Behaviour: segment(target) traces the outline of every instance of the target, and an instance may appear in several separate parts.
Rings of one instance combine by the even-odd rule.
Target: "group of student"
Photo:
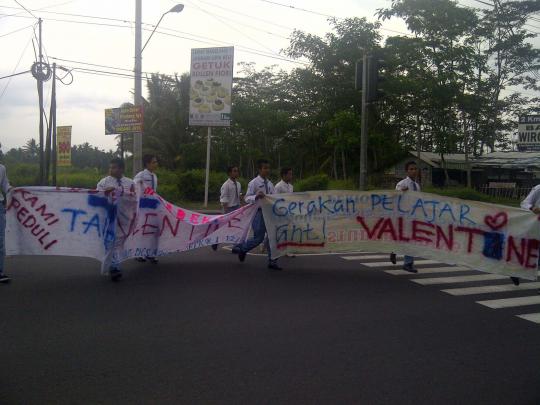
[[[246,194],[243,196],[241,184],[238,180],[240,174],[238,166],[230,166],[227,171],[228,179],[221,187],[220,200],[224,213],[228,213],[240,208],[243,203],[251,204],[268,194],[293,192],[292,179],[292,169],[288,168],[281,169],[281,180],[275,187],[269,179],[270,171],[270,162],[263,159],[258,161],[258,175],[248,185]],[[143,156],[143,163],[144,169],[132,179],[124,176],[125,164],[123,160],[119,158],[112,159],[109,164],[109,175],[100,180],[95,188],[100,191],[109,192],[114,191],[122,195],[133,195],[149,188],[158,192],[158,179],[156,173],[158,166],[158,158],[154,155],[148,154]],[[242,244],[236,245],[232,250],[234,254],[238,255],[240,261],[244,262],[248,252],[264,242],[267,248],[269,261],[268,266],[270,270],[283,270],[272,258],[267,238],[265,240],[266,230],[261,210],[259,209],[252,224],[253,232],[253,237]],[[8,283],[12,280],[4,273],[5,257],[5,233],[6,221],[5,202],[10,186],[5,167],[0,164],[0,283]],[[122,277],[122,272],[118,263],[113,263],[109,269],[109,274],[112,281],[119,281]],[[149,262],[156,265],[159,261],[154,257],[147,256],[135,258],[140,262]]]
[[[291,168],[282,168],[280,174],[282,179],[274,186],[269,178],[271,169],[269,160],[262,159],[257,162],[258,175],[248,183],[247,190],[244,196],[239,179],[240,174],[238,166],[230,166],[227,170],[228,178],[221,187],[220,200],[224,213],[229,213],[241,207],[243,203],[252,204],[266,195],[292,193],[293,189],[292,181],[293,173]],[[109,166],[109,175],[99,181],[96,188],[101,191],[115,191],[121,194],[134,194],[141,190],[150,188],[158,192],[158,179],[155,172],[158,167],[158,160],[156,156],[148,154],[143,157],[144,170],[138,173],[133,180],[124,176],[125,166],[124,161],[119,158],[111,159]],[[244,262],[249,251],[264,243],[268,256],[268,268],[273,271],[278,271],[282,270],[277,261],[271,258],[271,251],[266,234],[266,228],[262,211],[259,207],[252,222],[253,236],[244,242],[233,247],[231,252],[239,257],[240,262]],[[4,273],[5,251],[5,235],[6,219],[5,202],[10,186],[5,167],[0,164],[0,283],[9,283],[11,279]],[[416,162],[410,161],[405,164],[406,177],[396,184],[396,190],[404,192],[417,192],[421,190],[418,180],[418,170]],[[522,208],[531,211],[535,214],[540,215],[540,185],[536,185],[521,203]],[[122,272],[118,264],[113,264],[109,270],[111,281],[119,281],[122,277]],[[403,270],[413,273],[418,272],[414,266],[414,258],[410,256],[404,256]],[[135,259],[140,262],[158,263],[157,258],[148,256]],[[390,253],[390,260],[394,265],[397,261],[395,253]],[[514,284],[519,285],[519,278],[511,277]],[[217,250],[217,245],[212,245],[213,250]]]

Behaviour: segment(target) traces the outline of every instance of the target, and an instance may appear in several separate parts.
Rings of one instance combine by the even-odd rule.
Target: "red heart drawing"
[[[486,216],[484,220],[487,225],[493,230],[495,231],[503,227],[507,224],[508,220],[508,218],[507,213],[503,212],[501,212],[493,216],[489,215]]]

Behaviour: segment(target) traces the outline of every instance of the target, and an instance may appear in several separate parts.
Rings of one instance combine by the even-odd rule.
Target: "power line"
[[[238,48],[243,48],[243,52],[274,59],[285,61],[292,63],[304,65],[308,65],[307,63],[290,59],[274,54],[265,53],[243,45],[235,45],[231,43],[226,43],[229,45],[233,45]],[[43,18],[44,21],[49,21],[71,23],[88,25],[105,26],[119,28],[126,28],[130,29],[130,26],[125,25],[102,23],[83,21],[68,20],[64,19],[51,18]],[[190,38],[183,36],[175,35],[158,30],[155,32],[164,35],[176,37],[195,42],[206,43],[206,44],[215,45],[215,43],[225,43],[219,40],[211,39],[214,42],[210,42],[194,38]],[[24,18],[32,18],[25,16],[13,16],[11,17]],[[168,28],[162,28],[176,32],[181,32],[176,30]],[[152,31],[149,29],[142,29],[146,31]],[[203,36],[199,36],[197,37],[204,38]],[[1,16],[6,14],[0,14]],[[149,25],[148,23],[143,25]]]
[[[9,86],[13,77],[28,73],[29,71],[14,73],[18,68],[21,62],[32,39],[32,37],[30,37],[19,58],[12,72],[12,74],[4,77],[1,77],[0,80],[3,79],[7,78],[8,80],[2,91],[0,95],[0,102],[9,87]]]
[[[30,72],[30,70],[26,70],[28,71],[25,71],[17,73],[11,74],[6,76],[0,77],[0,80],[13,77],[25,74]]]
[[[223,18],[236,24],[241,25],[249,29],[261,32],[262,33],[283,39],[289,40],[290,38],[286,36],[270,31],[264,28],[265,27],[251,25],[237,19],[235,19],[221,15],[219,18]],[[217,7],[211,3],[202,2],[212,7]],[[198,8],[202,11],[204,11],[203,7]],[[237,14],[236,12],[232,12],[233,14]],[[202,1],[198,0],[199,4]],[[212,17],[217,18],[213,15],[212,13]],[[291,32],[294,29],[290,29]],[[225,8],[222,9],[226,10]],[[252,18],[254,17],[249,17]]]
[[[22,8],[26,11],[33,17],[36,19],[38,19],[38,17],[37,17],[29,10],[22,4],[17,0],[14,0],[15,2],[16,3]]]
[[[222,18],[217,16],[194,3],[189,0],[186,0],[193,6],[209,16],[219,21],[223,24],[227,26],[231,29],[239,33],[244,36],[246,36],[246,34],[241,31],[237,28],[223,20]],[[250,36],[247,36],[251,41],[264,48],[276,55],[280,55],[279,54],[269,47]]]
[[[223,10],[232,14],[236,14],[240,15],[256,20],[263,22],[267,24],[291,31],[295,30],[295,28],[276,23],[259,17],[244,13],[239,11],[224,7],[221,6],[204,0],[199,0],[199,2],[204,3],[213,7]]]
[[[27,25],[29,26],[22,27],[13,31],[0,35],[0,38],[3,37],[19,32],[27,29],[33,27],[33,23],[32,25]]]
[[[298,7],[291,5],[280,3],[274,1],[268,0],[259,0],[259,1],[279,6],[299,11],[305,12],[316,15],[328,18],[335,18],[342,19],[339,17],[337,17],[312,10],[307,9]]]

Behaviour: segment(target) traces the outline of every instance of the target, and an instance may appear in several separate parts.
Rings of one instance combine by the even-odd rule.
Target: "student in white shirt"
[[[227,173],[229,177],[224,183],[221,188],[220,198],[220,202],[223,208],[223,213],[228,213],[240,208],[241,204],[240,199],[242,195],[241,190],[241,183],[237,180],[239,177],[239,168],[236,166],[231,166],[227,168]]]
[[[520,206],[522,209],[529,210],[535,214],[540,215],[540,185],[535,185],[537,186],[533,187],[525,199],[521,202]],[[513,283],[517,286],[520,284],[520,279],[517,277],[510,277]],[[540,293],[540,289],[538,292]],[[540,264],[540,258],[539,261]]]
[[[259,208],[252,223],[253,237],[242,244],[234,247],[232,252],[238,255],[240,261],[244,262],[248,252],[264,242],[265,242],[268,254],[268,268],[272,270],[282,270],[277,261],[271,259],[271,253],[268,241],[265,241],[266,229],[261,208]],[[266,195],[275,194],[274,187],[268,178],[270,171],[270,164],[268,160],[262,159],[258,161],[258,169],[259,175],[248,184],[245,201],[250,204],[254,203]]]
[[[145,189],[150,188],[156,192],[157,192],[158,183],[158,179],[155,173],[158,167],[158,161],[156,156],[151,154],[145,154],[143,157],[143,164],[144,168],[141,172],[137,173],[133,180],[137,188],[139,194],[142,195]],[[146,262],[147,260],[154,264],[158,264],[158,260],[154,257],[147,256],[145,257],[139,257],[135,259],[139,262]]]
[[[236,166],[229,166],[227,169],[227,173],[229,177],[223,184],[220,191],[220,202],[222,206],[222,210],[224,214],[229,213],[241,207],[241,203],[240,199],[242,195],[241,192],[241,183],[237,180],[239,177],[239,168]],[[212,248],[215,252],[218,248],[218,245],[213,243]]]
[[[130,179],[123,176],[125,165],[123,160],[119,158],[115,158],[110,161],[109,170],[109,175],[98,182],[97,186],[97,190],[102,191],[117,191],[120,195],[135,194],[135,183]],[[122,275],[119,265],[114,262],[109,269],[109,273],[112,281],[118,281],[121,279]]]
[[[418,174],[417,164],[413,161],[408,161],[405,166],[405,170],[407,174],[407,177],[397,183],[396,188],[397,191],[410,191],[417,192],[421,191],[420,186],[416,181]],[[417,270],[414,266],[414,257],[405,255],[404,260],[403,270],[413,273],[417,273]],[[395,253],[390,253],[390,261],[394,264],[396,264],[396,257]]]
[[[7,176],[6,168],[2,165],[0,165],[0,283],[6,284],[12,280],[4,273],[5,253],[5,238],[6,218],[5,203],[6,199],[10,186]]]
[[[288,168],[282,168],[281,171],[281,181],[276,184],[275,188],[275,192],[276,194],[280,194],[293,193],[293,186],[291,183],[293,177],[293,173],[291,168],[287,167]]]
[[[158,167],[158,161],[156,155],[147,154],[143,156],[143,162],[144,170],[137,173],[133,180],[137,187],[139,187],[139,190],[143,191],[147,188],[150,188],[157,192],[158,184],[158,179],[155,173]]]

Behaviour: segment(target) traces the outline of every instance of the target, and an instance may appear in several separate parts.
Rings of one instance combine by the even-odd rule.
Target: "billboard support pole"
[[[208,204],[209,185],[210,165],[211,140],[212,129],[209,125],[207,135],[207,143],[206,164],[205,186],[204,204],[204,208],[207,208]]]

